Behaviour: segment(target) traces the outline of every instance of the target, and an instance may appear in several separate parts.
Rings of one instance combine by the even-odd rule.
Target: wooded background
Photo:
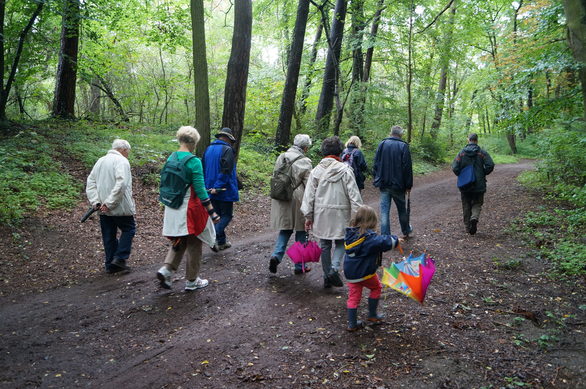
[[[295,133],[310,133],[317,141],[331,135],[359,135],[368,148],[375,146],[396,123],[407,128],[406,140],[419,147],[429,160],[441,161],[447,148],[460,143],[467,132],[506,135],[512,153],[516,152],[516,140],[550,127],[554,121],[584,117],[586,75],[584,41],[586,36],[584,3],[577,0],[401,0],[209,0],[123,0],[0,0],[0,120],[5,131],[7,121],[37,120],[49,117],[178,126],[192,123],[203,135],[198,154],[209,142],[211,134],[224,125],[233,128],[240,142],[271,142],[279,149],[287,146]]]

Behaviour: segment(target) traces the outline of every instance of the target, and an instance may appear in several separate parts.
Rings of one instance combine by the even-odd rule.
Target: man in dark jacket
[[[390,218],[391,198],[395,203],[397,209],[401,228],[404,238],[407,238],[413,230],[409,222],[409,215],[406,208],[406,194],[410,194],[413,184],[412,163],[411,156],[408,144],[401,139],[404,131],[400,126],[392,126],[390,137],[384,139],[379,145],[375,157],[373,169],[374,177],[374,186],[379,188],[381,193],[380,205],[381,211],[381,235],[390,235]]]
[[[216,245],[211,249],[215,251],[223,250],[231,247],[231,243],[226,239],[225,229],[233,218],[233,203],[239,201],[238,182],[236,171],[235,153],[233,146],[236,140],[230,128],[223,128],[215,136],[217,139],[210,144],[206,150],[202,161],[204,169],[204,178],[206,188],[210,194],[210,199],[215,210],[221,219],[215,226],[216,232]]]
[[[478,146],[478,135],[472,132],[468,137],[468,143],[458,154],[455,158],[452,164],[452,170],[458,176],[466,166],[473,165],[474,169],[475,181],[463,188],[460,188],[463,213],[463,219],[465,226],[467,232],[473,235],[477,232],[477,225],[481,211],[486,190],[486,175],[490,174],[494,168],[494,163],[489,154]]]

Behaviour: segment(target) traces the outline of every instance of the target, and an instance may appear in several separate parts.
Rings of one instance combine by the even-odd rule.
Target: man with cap
[[[233,216],[233,203],[239,200],[238,186],[238,181],[236,173],[236,167],[235,150],[232,148],[236,140],[230,128],[224,127],[215,135],[216,139],[207,147],[202,160],[204,171],[205,186],[209,193],[213,207],[220,217],[220,221],[215,225],[216,233],[216,243],[212,249],[217,252],[231,247],[231,243],[227,239],[225,231]]]
[[[476,234],[478,221],[480,216],[486,190],[486,175],[490,174],[493,170],[495,165],[489,153],[482,149],[478,145],[478,135],[472,132],[468,137],[468,143],[458,154],[452,162],[452,171],[458,176],[466,166],[473,165],[475,181],[469,185],[460,188],[463,213],[463,219],[466,231],[471,235]]]

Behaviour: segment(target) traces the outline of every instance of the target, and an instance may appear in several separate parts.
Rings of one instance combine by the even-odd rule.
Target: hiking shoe
[[[159,269],[157,273],[157,277],[160,282],[160,286],[163,288],[167,289],[171,289],[171,278],[172,272],[168,270],[166,266],[164,266]]]
[[[221,250],[219,251],[227,249],[231,247],[232,247],[231,243],[227,241],[223,244],[219,244],[217,245],[219,250]]]
[[[112,272],[117,272],[125,270],[128,271],[130,270],[130,267],[126,265],[126,261],[118,258],[114,258],[110,264],[110,268]]]
[[[384,316],[382,315],[378,315],[375,317],[368,317],[367,320],[369,322],[373,324],[373,325],[378,324],[382,324],[384,321]]]
[[[339,274],[337,271],[333,271],[328,277],[330,284],[337,287],[343,287],[344,285],[342,279],[341,279]]]
[[[303,268],[295,268],[294,270],[294,274],[298,275],[306,273],[312,270],[310,269],[312,268],[305,266],[305,267],[304,271]]]
[[[324,278],[324,289],[328,289],[332,287],[332,285],[329,280],[328,278]]]
[[[402,238],[404,239],[408,239],[413,236],[413,227],[411,226],[409,226],[409,230],[408,232],[403,234]]]
[[[216,242],[214,245],[210,247],[212,251],[217,253],[218,252],[220,251],[219,246]]]
[[[277,271],[277,267],[279,264],[279,262],[277,258],[273,256],[270,258],[269,265],[269,271],[272,273],[276,273]]]
[[[209,283],[208,280],[197,277],[197,279],[193,281],[186,281],[185,288],[186,291],[191,291],[202,288],[206,287]]]
[[[356,326],[352,327],[348,327],[347,330],[349,332],[354,332],[359,330],[365,327],[365,323],[363,321],[359,320],[356,322]]]
[[[474,235],[477,231],[477,226],[478,220],[474,219],[471,219],[469,223],[469,231],[470,235]]]

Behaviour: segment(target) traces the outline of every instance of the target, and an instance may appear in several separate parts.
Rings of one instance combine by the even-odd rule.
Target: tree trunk
[[[326,135],[329,131],[329,124],[337,81],[339,74],[339,62],[341,50],[347,6],[347,0],[337,0],[328,41],[329,46],[324,73],[323,83],[315,119],[318,129],[322,135]]]
[[[309,10],[309,0],[299,0],[296,19],[291,46],[288,57],[288,66],[286,80],[283,93],[279,119],[275,139],[275,144],[280,150],[284,150],[290,141],[291,127],[291,122],[294,109],[297,88],[300,68],[303,50],[303,44],[305,37],[305,33]]]
[[[208,75],[208,71],[206,47],[204,17],[204,11],[203,0],[191,0],[192,41],[192,45],[194,85],[195,89],[194,95],[195,99],[195,126],[200,134],[201,138],[197,146],[196,154],[202,156],[205,149],[210,143],[211,137],[211,126]]]
[[[351,21],[352,23],[350,39],[353,59],[352,66],[352,85],[350,91],[351,100],[349,110],[349,126],[355,136],[360,136],[364,120],[364,109],[365,101],[363,97],[365,91],[362,83],[364,67],[363,54],[362,48],[365,25],[364,14],[363,10],[364,0],[353,0],[351,3]],[[336,121],[341,123],[341,117]],[[339,110],[339,117],[343,113]],[[339,124],[335,127],[339,128]]]
[[[74,118],[74,113],[77,73],[77,65],[79,38],[80,10],[80,4],[79,0],[63,0],[63,10],[60,46],[59,59],[57,71],[52,116],[66,119],[70,119]]]
[[[586,5],[584,0],[563,0],[563,2],[566,18],[567,25],[569,32],[568,37],[569,45],[572,51],[574,58],[579,64],[579,76],[581,84],[583,97],[583,119],[586,120],[586,40]]]
[[[100,98],[101,96],[100,89],[93,84],[98,82],[97,81],[97,80],[90,84],[90,99],[89,110],[91,114],[91,115],[94,119],[98,119],[100,116]]]
[[[11,88],[15,78],[26,38],[35,21],[40,13],[44,5],[44,2],[39,2],[36,7],[27,24],[20,33],[18,43],[10,72],[5,85],[4,84],[5,54],[4,28],[5,16],[5,0],[0,0],[0,26],[2,26],[0,32],[0,115],[0,124],[7,121],[6,112],[6,108]]]
[[[451,12],[446,32],[444,36],[444,48],[441,61],[441,71],[439,84],[436,99],[436,105],[434,119],[430,131],[431,138],[436,138],[440,128],[445,100],[445,92],[448,72],[450,61],[451,44],[456,10],[456,1],[454,1],[451,6]]]
[[[412,43],[413,35],[413,22],[414,4],[413,0],[411,0],[410,5],[409,22],[408,45],[408,57],[407,80],[407,96],[408,100],[407,102],[408,112],[407,135],[407,141],[411,143],[412,137],[413,128],[412,107],[412,90],[413,68],[412,58],[413,52],[413,47]]]
[[[377,10],[374,16],[371,28],[370,36],[367,42],[368,47],[366,53],[364,64],[363,77],[363,82],[368,82],[370,77],[374,48],[374,43],[377,35],[381,17],[382,12],[384,8],[384,0],[379,0],[378,3]]]
[[[307,107],[306,99],[309,95],[313,79],[315,72],[315,64],[317,56],[318,48],[319,41],[321,40],[321,36],[324,29],[324,25],[321,21],[317,29],[315,37],[313,43],[309,61],[308,70],[300,100],[300,115],[304,115],[306,111]]]
[[[96,74],[95,77],[98,82],[91,84],[97,87],[106,94],[107,97],[111,100],[114,105],[116,110],[121,117],[123,121],[128,122],[129,118],[127,114],[123,108],[120,102],[115,96],[111,88],[107,82],[100,76]]]
[[[221,126],[231,128],[236,139],[235,148],[237,159],[240,146],[241,138],[243,133],[246,98],[246,90],[248,75],[251,44],[252,16],[252,0],[235,0],[234,25],[231,54],[229,60],[224,95],[224,106]]]

